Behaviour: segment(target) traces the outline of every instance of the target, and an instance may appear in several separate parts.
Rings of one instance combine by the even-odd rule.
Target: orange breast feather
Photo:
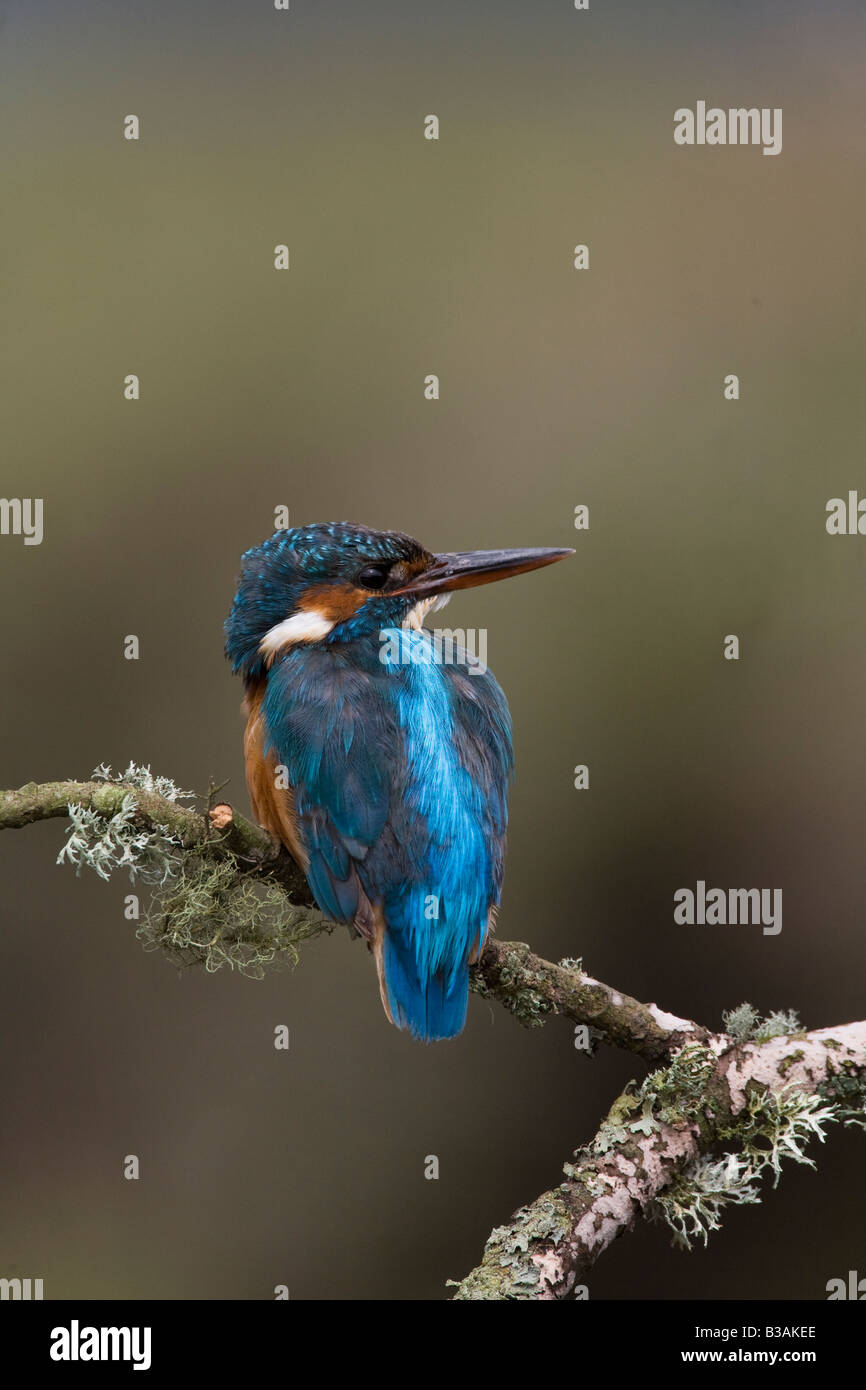
[[[273,750],[264,751],[266,740],[261,706],[266,687],[261,683],[257,688],[248,692],[244,700],[244,709],[247,715],[244,743],[246,781],[253,811],[258,823],[283,843],[301,867],[306,870],[309,861],[298,834],[294,800],[291,788],[277,787],[277,769],[279,765]]]

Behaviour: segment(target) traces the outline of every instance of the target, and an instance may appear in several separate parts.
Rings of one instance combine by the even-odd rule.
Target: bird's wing
[[[373,935],[372,889],[365,884],[364,864],[370,850],[385,830],[390,808],[392,783],[402,756],[402,740],[387,701],[382,696],[378,680],[344,661],[337,652],[309,647],[288,652],[270,672],[258,712],[258,747],[252,759],[253,776],[271,828],[300,860],[319,908],[331,919],[355,925],[366,936]],[[285,768],[281,787],[279,768]],[[253,807],[262,820],[256,800]]]
[[[486,789],[483,812],[487,823],[487,836],[491,881],[491,905],[498,905],[502,887],[507,819],[507,789],[514,765],[511,716],[504,693],[491,672],[462,664],[452,664],[441,668],[451,689],[458,754],[473,783]]]

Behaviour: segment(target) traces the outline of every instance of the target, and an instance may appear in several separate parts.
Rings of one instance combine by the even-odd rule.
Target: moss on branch
[[[60,857],[104,875],[120,866],[157,887],[157,896],[142,933],[147,946],[164,948],[175,960],[199,961],[212,969],[220,962],[253,974],[288,955],[293,960],[299,944],[331,926],[308,912],[315,907],[305,876],[283,846],[224,802],[202,813],[179,803],[192,794],[181,792],[170,779],[154,777],[148,769],[132,764],[119,776],[101,766],[90,781],[35,783],[0,793],[0,828],[19,828],[50,817],[72,816],[72,833]],[[576,961],[556,964],[532,953],[526,944],[490,938],[470,980],[475,993],[499,1001],[523,1026],[536,1027],[557,1013],[592,1029],[594,1035],[652,1061],[662,1060],[687,1037],[696,1041],[707,1034],[691,1021],[677,1019],[591,978]],[[269,922],[263,933],[272,945],[257,947],[263,921]],[[259,923],[251,941],[251,922]],[[265,885],[264,898],[255,883]]]
[[[471,988],[484,998],[495,999],[525,1027],[535,1028],[556,1014],[587,1027],[593,1040],[601,1038],[655,1065],[640,1085],[632,1081],[614,1103],[595,1137],[564,1166],[562,1183],[515,1213],[508,1224],[493,1230],[480,1265],[454,1288],[461,1301],[574,1298],[598,1255],[643,1215],[664,1220],[685,1247],[716,1229],[727,1205],[759,1201],[758,1178],[769,1171],[777,1182],[783,1157],[809,1163],[804,1147],[830,1120],[866,1127],[866,1022],[807,1034],[792,1011],[777,1011],[764,1018],[748,1003],[726,1014],[719,1034],[622,993],[586,974],[580,960],[547,961],[524,944],[490,938],[471,974]],[[192,794],[132,763],[121,775],[100,766],[89,781],[34,783],[0,793],[0,829],[18,829],[45,819],[68,817],[70,826],[58,859],[107,877],[119,868],[153,887],[152,904],[138,932],[147,949],[160,949],[177,963],[232,968],[257,977],[280,960],[296,964],[301,944],[333,926],[316,912],[305,876],[283,846],[224,802],[200,812],[182,804]]]

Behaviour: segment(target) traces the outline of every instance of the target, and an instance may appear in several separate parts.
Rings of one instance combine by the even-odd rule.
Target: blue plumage
[[[564,552],[471,552],[469,556],[434,556],[409,537],[341,523],[282,532],[247,555],[227,628],[227,654],[246,680],[248,713],[247,774],[255,815],[300,857],[315,900],[326,916],[353,926],[367,938],[376,958],[383,1004],[391,1020],[423,1040],[452,1037],[465,1025],[469,964],[480,953],[502,885],[507,815],[507,786],[512,767],[511,721],[505,697],[492,674],[472,668],[457,646],[444,664],[420,618],[448,590],[550,562]]]

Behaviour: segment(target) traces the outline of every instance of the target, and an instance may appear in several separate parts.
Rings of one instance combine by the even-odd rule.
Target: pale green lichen
[[[79,874],[83,868],[89,868],[106,881],[115,870],[126,870],[133,884],[137,879],[148,885],[163,885],[180,867],[181,840],[167,830],[143,826],[138,819],[135,793],[132,789],[123,799],[120,809],[110,817],[74,802],[68,805],[69,826],[66,841],[57,857],[57,863],[71,863]],[[92,779],[154,793],[173,803],[195,795],[178,787],[172,779],[153,775],[149,767],[130,763],[123,773],[113,774],[110,766],[101,763],[93,772]]]
[[[653,1099],[647,1095],[644,1099],[640,1118],[628,1126],[631,1133],[635,1134],[640,1133],[647,1136],[652,1133],[660,1130],[660,1125],[653,1115]]]
[[[694,1121],[707,1095],[707,1085],[715,1071],[717,1059],[712,1051],[701,1044],[688,1044],[675,1053],[668,1067],[652,1072],[645,1078],[639,1093],[645,1112],[648,1104],[660,1122],[676,1127]]]
[[[754,1036],[755,1030],[760,1021],[760,1014],[750,1003],[745,1002],[731,1010],[723,1012],[723,1027],[725,1032],[738,1042],[745,1042]]]
[[[533,1300],[536,1296],[542,1276],[532,1257],[536,1248],[546,1252],[551,1244],[555,1249],[570,1233],[570,1223],[567,1211],[557,1205],[557,1200],[545,1199],[518,1210],[509,1225],[495,1228],[487,1240],[482,1264],[464,1281],[446,1281],[458,1290],[454,1297],[458,1300]]]
[[[243,876],[236,861],[230,857],[215,861],[188,853],[164,890],[157,892],[137,933],[147,950],[160,949],[175,963],[182,966],[201,964],[212,973],[226,966],[250,978],[262,978],[268,966],[286,964],[294,968],[299,958],[299,945],[329,928],[320,914],[293,907],[279,885]]]
[[[106,881],[115,870],[126,870],[133,884],[137,879],[148,885],[162,885],[179,869],[181,841],[168,832],[142,826],[138,820],[135,793],[131,792],[124,797],[120,810],[109,818],[92,809],[72,802],[68,807],[69,827],[66,841],[59,853],[56,863],[72,863],[78,875],[85,866]]]
[[[700,1238],[706,1246],[710,1233],[720,1229],[722,1212],[729,1206],[761,1203],[754,1172],[744,1157],[731,1153],[717,1160],[703,1156],[689,1166],[671,1186],[648,1204],[647,1213],[651,1220],[665,1222],[673,1232],[672,1244],[689,1251],[694,1241]]]
[[[825,1140],[824,1125],[841,1117],[832,1106],[824,1104],[822,1095],[807,1095],[789,1085],[777,1093],[758,1087],[748,1089],[746,1109],[733,1123],[718,1130],[721,1139],[733,1139],[742,1146],[741,1152],[728,1153],[719,1158],[703,1156],[687,1166],[673,1184],[648,1205],[648,1213],[653,1219],[665,1221],[673,1232],[673,1243],[688,1250],[698,1237],[706,1244],[709,1233],[720,1229],[722,1211],[732,1205],[760,1203],[759,1181],[767,1172],[773,1173],[773,1187],[777,1187],[784,1158],[814,1167],[814,1162],[803,1150],[811,1139]]]
[[[530,953],[527,945],[516,942],[503,957],[498,974],[496,998],[522,1025],[530,1029],[542,1026],[553,1011],[553,1003],[544,993],[545,975],[541,972],[528,969],[525,963]],[[483,975],[476,966],[470,970],[470,987],[479,997],[486,998],[494,997]],[[541,989],[534,988],[537,983]]]
[[[195,792],[182,790],[171,778],[152,774],[149,765],[138,765],[131,760],[125,772],[114,774],[110,765],[102,763],[93,771],[92,780],[134,786],[142,790],[153,793],[172,803],[195,797]]]
[[[594,1154],[604,1155],[627,1140],[628,1134],[626,1126],[630,1121],[632,1112],[641,1108],[641,1096],[633,1090],[638,1084],[632,1079],[626,1085],[623,1091],[611,1107],[609,1113],[596,1134],[592,1147]],[[568,1176],[574,1176],[574,1170],[567,1164],[565,1170]]]
[[[756,1177],[772,1171],[774,1188],[779,1184],[782,1160],[787,1158],[814,1168],[814,1162],[804,1151],[805,1145],[815,1137],[822,1143],[825,1137],[824,1125],[838,1118],[832,1106],[826,1105],[820,1093],[807,1094],[790,1084],[777,1092],[753,1085],[747,1087],[746,1106],[731,1125],[719,1129],[720,1139],[733,1138],[741,1144],[743,1154]]]
[[[762,1019],[758,1011],[748,1001],[723,1014],[723,1028],[737,1043],[753,1042],[764,1043],[775,1037],[797,1035],[802,1029],[802,1025],[795,1010],[775,1010]]]
[[[613,1175],[595,1170],[585,1164],[577,1166],[566,1163],[562,1166],[564,1174],[573,1181],[577,1181],[581,1183],[591,1197],[595,1199],[604,1196],[617,1186],[617,1180]],[[561,1190],[568,1190],[567,1184],[561,1184]]]
[[[603,1155],[609,1152],[620,1144],[625,1142],[628,1136],[626,1129],[622,1126],[606,1121],[601,1126],[593,1142],[593,1150],[596,1154]]]
[[[113,816],[75,803],[67,807],[71,826],[57,862],[73,863],[78,874],[85,866],[107,880],[115,870],[127,870],[133,884],[137,881],[154,888],[154,896],[137,933],[147,950],[160,949],[177,965],[203,964],[210,973],[226,966],[252,978],[261,978],[269,965],[297,964],[299,944],[327,929],[321,914],[294,907],[279,883],[249,874],[230,854],[217,857],[185,847],[181,839],[166,828],[143,824],[137,808],[136,791],[152,793],[171,803],[192,797],[171,779],[152,774],[150,767],[131,764],[117,775],[104,763],[94,770],[93,780],[130,789]]]
[[[593,1151],[601,1156],[625,1142],[629,1134],[649,1135],[660,1130],[663,1123],[679,1127],[694,1120],[706,1098],[706,1084],[715,1071],[716,1058],[709,1049],[700,1044],[688,1044],[675,1053],[668,1067],[651,1072],[638,1088],[635,1080],[629,1082],[600,1127],[593,1143]],[[635,1110],[641,1113],[633,1118]]]
[[[525,1207],[518,1210],[511,1225],[495,1228],[486,1242],[485,1250],[498,1250],[500,1255],[500,1265],[504,1267],[513,1262],[516,1257],[527,1252],[533,1240],[552,1242],[555,1247],[568,1233],[568,1224],[551,1201],[540,1201],[531,1208]]]
[[[754,1035],[754,1040],[759,1043],[764,1043],[776,1037],[787,1036],[795,1036],[803,1032],[802,1024],[795,1010],[778,1010],[770,1013],[759,1025]]]

